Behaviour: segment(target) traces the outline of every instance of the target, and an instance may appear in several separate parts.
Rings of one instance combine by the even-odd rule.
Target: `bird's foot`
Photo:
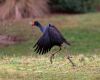
[[[50,60],[51,65],[53,63],[54,55],[55,54],[51,54],[50,59]]]
[[[72,65],[73,67],[77,67],[76,66],[72,60],[69,58],[73,58],[70,56],[67,57],[67,58]]]

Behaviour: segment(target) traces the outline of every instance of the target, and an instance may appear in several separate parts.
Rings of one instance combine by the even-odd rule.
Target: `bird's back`
[[[50,25],[49,27],[50,29],[49,30],[51,38],[51,39],[55,41],[55,44],[57,41],[60,46],[62,43],[66,43],[66,44],[70,45],[70,43],[66,41],[66,40],[60,32],[54,25]]]

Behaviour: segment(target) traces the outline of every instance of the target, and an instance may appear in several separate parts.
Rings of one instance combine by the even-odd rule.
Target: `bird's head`
[[[39,21],[32,21],[32,27],[36,26],[39,27],[40,25]]]
[[[42,26],[39,22],[40,21],[32,21],[31,26],[32,24],[33,29],[35,25],[36,27],[40,28],[41,32],[45,31],[44,30]]]

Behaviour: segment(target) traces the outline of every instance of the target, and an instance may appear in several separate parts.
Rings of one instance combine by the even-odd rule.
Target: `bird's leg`
[[[71,60],[72,57],[68,54],[70,54],[68,50],[67,52],[68,52],[67,58],[74,68],[75,65],[76,67],[75,63]]]
[[[54,53],[51,54],[50,59],[51,65],[53,63],[52,59],[54,59],[54,55],[61,50],[61,46],[60,49]]]
[[[71,56],[67,56],[67,58],[74,68],[74,66],[76,66],[70,58],[73,58]]]

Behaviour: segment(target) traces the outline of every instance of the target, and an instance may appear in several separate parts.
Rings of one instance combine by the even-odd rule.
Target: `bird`
[[[50,24],[49,24],[46,26],[42,26],[39,21],[33,21],[32,24],[33,28],[34,26],[38,27],[43,34],[42,35],[39,39],[34,45],[33,47],[35,52],[43,55],[44,54],[48,53],[51,49],[52,48],[55,46],[58,46],[59,48],[59,50],[54,53],[51,54],[50,59],[51,65],[53,61],[51,60],[55,57],[53,56],[62,49],[62,44],[64,43],[69,46],[71,45],[63,36],[60,32],[54,25]],[[68,56],[67,58],[71,63],[74,67],[75,65],[71,59],[70,58],[72,57]]]

